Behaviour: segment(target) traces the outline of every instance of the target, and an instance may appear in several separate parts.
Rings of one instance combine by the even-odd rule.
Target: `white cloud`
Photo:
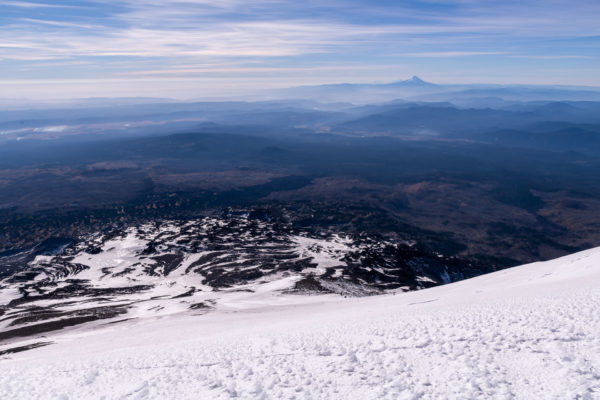
[[[59,21],[49,20],[30,18],[21,18],[20,21],[28,22],[29,23],[47,25],[59,27],[75,28],[88,29],[101,29],[105,27],[98,25],[84,24],[76,23],[65,21]]]
[[[65,5],[61,5],[42,3],[22,1],[1,1],[0,6],[5,6],[23,8],[71,8],[71,6]]]
[[[544,60],[563,59],[593,59],[597,57],[578,55],[512,55],[509,57],[513,58],[536,59]]]
[[[26,26],[11,26],[1,31],[4,43],[0,47],[0,58],[28,60],[85,56],[95,57],[104,56],[139,57],[190,57],[213,56],[242,57],[277,57],[326,52],[346,47],[355,47],[400,34],[444,32],[446,29],[423,26],[360,26],[348,24],[317,22],[311,21],[282,20],[278,21],[255,21],[224,24],[220,23],[208,24],[192,29],[151,29],[134,27],[130,28],[83,31],[63,31],[51,30],[42,35],[28,30]],[[43,24],[58,25],[71,28],[71,23],[44,21]]]
[[[436,58],[457,57],[471,56],[492,55],[500,55],[507,54],[504,52],[478,51],[439,51],[437,52],[426,52],[406,53],[403,55],[410,57]]]

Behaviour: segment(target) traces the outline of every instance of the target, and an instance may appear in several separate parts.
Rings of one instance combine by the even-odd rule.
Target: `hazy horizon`
[[[125,92],[113,92],[107,91],[107,95],[95,95],[73,97],[57,95],[53,97],[4,96],[0,93],[0,105],[7,106],[1,102],[17,101],[16,106],[23,104],[28,105],[74,104],[78,102],[96,100],[132,100],[135,104],[135,100],[161,100],[179,102],[206,101],[268,101],[306,99],[311,96],[302,97],[286,96],[286,89],[293,89],[327,87],[333,87],[345,85],[352,86],[384,86],[404,82],[409,82],[415,78],[422,80],[426,84],[432,84],[438,86],[441,91],[454,88],[458,89],[489,88],[546,88],[570,90],[580,90],[593,92],[600,91],[600,86],[584,85],[549,84],[503,83],[477,82],[441,82],[424,79],[420,76],[415,75],[411,77],[402,78],[391,81],[371,81],[359,82],[355,81],[341,82],[324,82],[308,85],[284,86],[265,89],[249,89],[245,91],[233,91],[228,93],[201,95],[177,96],[160,96],[160,93],[145,95],[132,95]],[[400,91],[397,98],[404,99]],[[323,103],[330,102],[325,99]]]

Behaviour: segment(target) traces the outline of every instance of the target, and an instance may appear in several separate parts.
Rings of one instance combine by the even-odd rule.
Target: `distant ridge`
[[[409,79],[383,83],[332,83],[316,85],[306,85],[287,88],[282,90],[304,89],[327,88],[366,88],[389,87],[395,87],[399,86],[410,87],[437,87],[440,85],[426,81],[415,75]]]
[[[486,84],[448,84],[428,82],[415,75],[408,79],[391,82],[369,83],[345,83],[299,86],[275,90],[271,92],[271,98],[311,99],[321,102],[346,102],[350,101],[355,104],[380,103],[399,99],[410,101],[449,102],[457,105],[469,107],[501,102],[554,101],[600,101],[600,89],[589,87],[567,87],[540,85],[508,85]]]

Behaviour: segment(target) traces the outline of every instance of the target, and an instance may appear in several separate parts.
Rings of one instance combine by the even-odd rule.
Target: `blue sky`
[[[101,96],[153,96],[189,98],[250,93],[261,88],[343,82],[389,82],[417,75],[426,80],[442,83],[520,83],[600,86],[600,0],[489,1],[478,0],[374,1],[193,0],[5,1],[0,2],[0,98],[55,98]]]

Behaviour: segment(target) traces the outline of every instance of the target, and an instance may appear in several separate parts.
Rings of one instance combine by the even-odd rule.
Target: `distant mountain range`
[[[363,84],[351,84],[351,83],[293,87],[272,92],[271,95],[280,98],[307,98],[327,102],[348,101],[357,104],[361,104],[401,99],[416,101],[449,101],[457,104],[471,106],[481,106],[482,101],[488,103],[500,100],[509,101],[569,100],[573,101],[578,100],[596,101],[600,100],[600,88],[592,87],[570,86],[518,85],[476,84],[437,84],[426,81],[414,75],[412,78],[389,83]]]
[[[126,108],[134,106],[166,104],[176,108],[188,104],[235,104],[240,105],[248,102],[265,105],[271,102],[277,102],[280,106],[285,99],[287,106],[326,109],[344,108],[353,105],[373,104],[398,100],[414,102],[450,102],[457,106],[476,107],[489,107],[493,108],[516,102],[549,101],[600,101],[600,87],[584,86],[511,84],[440,84],[427,81],[415,75],[408,79],[384,83],[341,83],[299,86],[275,89],[257,90],[253,95],[233,96],[224,98],[202,97],[185,100],[180,100],[165,98],[137,97],[125,98],[83,98],[67,100],[33,100],[17,98],[0,98],[0,107],[2,111],[37,109],[78,109],[122,106]]]

